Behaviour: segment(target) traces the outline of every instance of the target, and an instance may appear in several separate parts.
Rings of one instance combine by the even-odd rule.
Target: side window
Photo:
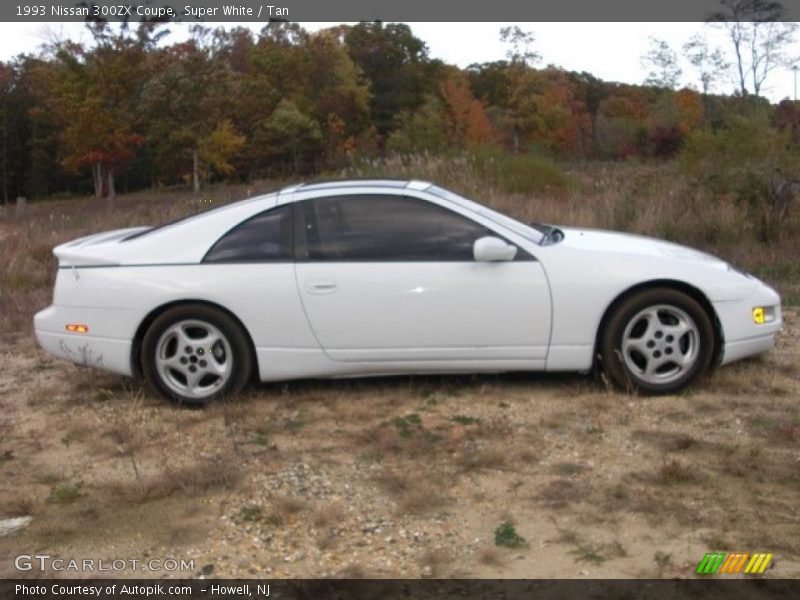
[[[284,205],[259,214],[241,223],[229,231],[215,243],[205,256],[204,262],[267,262],[290,261],[293,255],[292,224],[292,205]]]
[[[494,234],[485,227],[450,210],[420,199],[391,195],[354,195],[320,198],[298,203],[298,259],[316,261],[473,261],[473,243],[481,237]]]

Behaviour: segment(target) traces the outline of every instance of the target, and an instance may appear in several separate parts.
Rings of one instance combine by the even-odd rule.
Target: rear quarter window
[[[252,262],[280,262],[291,261],[293,256],[292,221],[292,205],[285,205],[263,212],[244,221],[229,231],[216,242],[207,253],[203,262],[208,263]]]

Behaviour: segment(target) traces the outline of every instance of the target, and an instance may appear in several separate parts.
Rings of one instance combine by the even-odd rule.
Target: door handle
[[[306,288],[309,293],[316,294],[328,294],[336,292],[338,288],[338,286],[335,281],[329,280],[312,280],[306,282]]]

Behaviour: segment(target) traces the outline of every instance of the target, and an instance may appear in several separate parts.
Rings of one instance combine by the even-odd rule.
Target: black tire
[[[656,395],[676,393],[707,372],[712,362],[715,344],[715,334],[710,316],[698,302],[683,292],[669,288],[652,288],[638,292],[623,300],[613,310],[602,332],[599,346],[603,369],[613,382],[624,389]],[[686,324],[693,327],[693,333],[666,335],[675,327],[679,327],[685,316],[689,319]],[[653,365],[666,361],[660,368],[663,372],[647,370],[651,360]],[[629,345],[623,346],[623,339],[626,335]],[[642,332],[641,337],[637,337],[637,328]],[[650,329],[651,321],[654,329]]]
[[[143,337],[141,359],[142,371],[150,387],[164,398],[184,404],[201,406],[216,399],[237,394],[249,380],[253,366],[252,352],[247,335],[233,318],[218,309],[202,304],[185,304],[168,309],[154,320]],[[167,343],[162,336],[185,323],[197,324],[201,332],[203,323],[211,330],[215,329],[224,339],[213,350],[215,356],[219,351],[226,373],[224,377],[211,374],[213,383],[206,386],[208,393],[200,397],[189,390],[188,380],[184,392],[180,390],[179,372],[171,371],[165,373],[158,369],[159,354]],[[211,363],[212,349],[197,348],[190,354],[188,344],[185,349],[187,356],[178,357],[181,361],[185,358],[194,360],[196,364]],[[213,380],[218,376],[220,381]],[[198,342],[197,346],[204,345]]]

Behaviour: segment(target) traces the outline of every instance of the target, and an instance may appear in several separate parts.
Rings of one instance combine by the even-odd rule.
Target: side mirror
[[[475,241],[473,248],[474,261],[483,262],[510,261],[515,258],[517,251],[517,247],[506,242],[499,238],[491,236],[485,236]]]

